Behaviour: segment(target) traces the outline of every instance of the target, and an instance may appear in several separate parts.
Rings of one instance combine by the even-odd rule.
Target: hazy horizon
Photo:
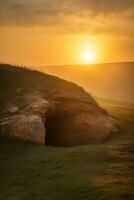
[[[134,102],[133,85],[134,63],[132,62],[126,62],[124,63],[120,62],[122,63],[101,64],[85,65],[81,65],[59,66],[51,66],[37,67],[33,67],[33,69],[36,69],[45,73],[51,74],[70,81],[74,82],[83,87],[83,88],[94,96],[102,98],[112,99],[112,100],[125,102],[132,103]]]
[[[14,0],[10,1],[0,0],[0,62],[9,63],[15,63],[21,65],[35,66],[58,65],[67,65],[97,63],[102,63],[132,61],[134,60],[134,54],[133,50],[134,44],[134,32],[132,27],[134,27],[134,17],[133,13],[134,7],[134,2],[131,0],[114,0],[110,3],[105,0],[95,1],[97,0],[85,0],[81,1],[77,0],[73,1],[73,0],[68,1],[64,0],[39,0],[38,2],[34,0]]]

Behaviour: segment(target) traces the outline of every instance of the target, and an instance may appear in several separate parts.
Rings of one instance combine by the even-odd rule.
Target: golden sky
[[[96,63],[103,62],[130,61],[134,60],[134,0],[114,0],[110,1],[104,0],[32,0],[0,0],[0,62],[30,65],[51,65],[74,64]]]

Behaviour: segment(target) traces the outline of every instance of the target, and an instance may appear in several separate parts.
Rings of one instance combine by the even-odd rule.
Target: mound
[[[107,112],[99,106],[91,95],[84,91],[84,89],[73,83],[57,78],[57,77],[26,69],[8,65],[0,65],[0,112],[1,110],[0,119],[1,137],[13,137],[38,143],[43,144],[57,146],[71,146],[101,142],[109,138],[112,134],[118,130],[118,127],[116,122]]]

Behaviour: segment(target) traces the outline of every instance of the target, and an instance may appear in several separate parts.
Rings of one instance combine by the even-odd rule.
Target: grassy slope
[[[71,148],[63,148],[47,147],[15,141],[0,141],[0,200],[6,199],[7,200],[39,200],[43,199],[48,200],[75,200],[73,199],[82,200],[115,200],[132,199],[134,198],[132,178],[133,172],[132,164],[133,164],[132,150],[133,144],[133,110],[129,108],[120,108],[105,104],[103,106],[108,108],[113,115],[119,118],[123,128],[119,134],[115,136],[107,143],[100,145],[90,145]]]
[[[0,64],[0,111],[2,110],[3,111],[4,106],[5,106],[10,102],[20,100],[23,95],[25,96],[28,93],[37,93],[42,94],[46,96],[46,99],[50,99],[55,94],[59,93],[64,94],[68,93],[73,96],[78,95],[80,96],[78,97],[83,97],[85,96],[91,99],[92,99],[84,90],[84,89],[75,84],[64,80],[57,77],[42,73],[38,71],[31,70],[24,68],[17,67],[9,65],[6,65]]]

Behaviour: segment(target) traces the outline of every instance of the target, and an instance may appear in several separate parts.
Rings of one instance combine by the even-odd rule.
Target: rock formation
[[[1,112],[0,117],[0,121],[1,137],[13,137],[35,142],[35,143],[58,146],[71,146],[101,142],[109,138],[112,134],[118,130],[117,122],[103,109],[97,104],[91,95],[87,93],[80,87],[73,83],[48,75],[38,72],[6,65],[0,65],[0,86],[2,99],[0,109]],[[9,81],[7,84],[7,76]]]

